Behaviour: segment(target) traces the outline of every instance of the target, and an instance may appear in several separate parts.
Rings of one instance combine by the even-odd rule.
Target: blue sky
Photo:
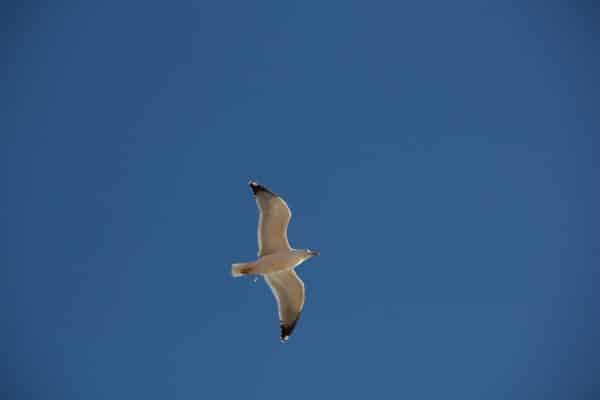
[[[599,113],[600,95],[597,9],[584,2],[548,2],[543,6],[474,2],[342,2],[123,1],[115,2],[5,5],[2,15],[3,82],[1,131],[6,195],[2,198],[4,273],[0,283],[2,392],[15,399],[384,398],[425,399],[592,399],[600,393],[599,303]],[[307,288],[306,310],[288,344],[280,345],[275,303],[265,283],[230,278],[230,264],[255,258],[257,212],[247,182],[251,177],[285,197],[294,214],[288,234],[294,247],[319,249],[321,256],[299,267]]]

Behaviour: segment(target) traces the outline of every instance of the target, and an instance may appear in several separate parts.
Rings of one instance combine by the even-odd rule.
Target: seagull
[[[248,275],[262,275],[270,288],[277,302],[280,325],[280,338],[282,343],[286,342],[294,329],[297,323],[303,308],[305,297],[304,283],[296,273],[294,269],[308,259],[319,255],[319,252],[308,249],[297,250],[290,247],[287,236],[287,227],[291,217],[291,212],[285,201],[279,196],[265,187],[251,180],[249,185],[254,195],[259,212],[258,235],[258,257],[256,261],[232,264],[232,277],[238,277]]]

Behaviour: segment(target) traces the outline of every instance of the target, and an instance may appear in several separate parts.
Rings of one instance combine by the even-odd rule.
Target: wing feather
[[[281,250],[291,250],[287,236],[287,229],[291,216],[291,212],[285,201],[265,187],[251,181],[249,184],[254,194],[259,212],[258,237],[258,255],[259,257],[271,254]]]
[[[276,299],[278,306],[278,312],[280,323],[280,335],[282,342],[286,341],[293,331],[298,321],[302,311],[305,299],[305,290],[303,282],[293,269],[271,273],[265,276],[265,280],[271,289]]]

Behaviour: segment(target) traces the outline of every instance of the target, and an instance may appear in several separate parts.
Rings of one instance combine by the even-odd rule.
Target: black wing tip
[[[255,195],[260,192],[265,192],[269,193],[274,194],[274,193],[264,186],[263,186],[252,180],[251,179],[248,183],[248,184],[252,190]]]
[[[295,321],[290,324],[286,324],[280,323],[280,338],[282,343],[284,343],[288,340],[295,328],[299,319],[299,315],[298,317]]]

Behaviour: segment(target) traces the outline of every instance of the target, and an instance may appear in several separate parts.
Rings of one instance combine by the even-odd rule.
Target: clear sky
[[[163,2],[125,0],[110,2],[24,2],[3,5],[1,123],[4,193],[1,199],[4,266],[0,281],[0,363],[2,399],[392,399],[600,399],[600,244],[600,112],[599,14],[594,2],[544,2],[545,6],[474,1],[373,2],[201,1]],[[308,290],[304,314],[288,344],[280,344],[275,301],[264,282],[230,278],[230,264],[255,258],[257,210],[246,181],[252,178],[285,197],[294,215],[288,232],[293,247],[317,249],[322,255],[298,268]]]

